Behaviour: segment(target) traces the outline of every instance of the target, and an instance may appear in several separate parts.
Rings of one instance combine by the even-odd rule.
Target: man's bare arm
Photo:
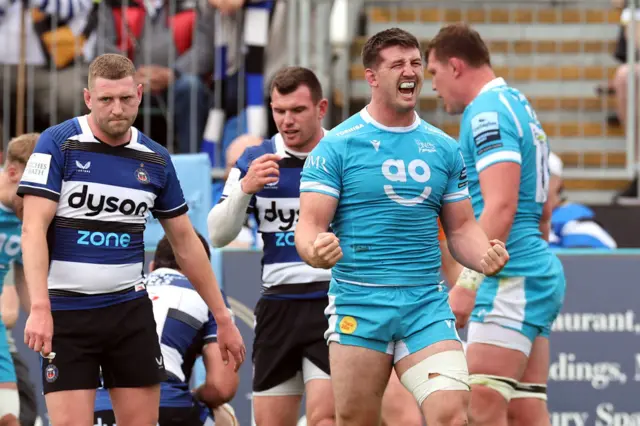
[[[14,265],[14,285],[22,308],[26,313],[30,313],[31,303],[24,273],[24,267],[22,263],[15,262]]]
[[[316,256],[314,247],[314,243],[319,234],[327,232],[334,217],[338,203],[338,199],[332,196],[316,192],[304,192],[300,194],[300,209],[299,220],[296,226],[295,235],[295,246],[301,258],[311,266],[318,268],[321,267],[326,267]]]
[[[57,210],[57,202],[41,197],[30,195],[25,195],[22,231],[22,247],[25,278],[30,299],[30,306],[31,310],[42,308],[50,311],[50,304],[47,281],[49,268],[49,254],[47,240],[47,232]]]
[[[552,207],[549,199],[544,205],[542,214],[540,222],[540,230],[542,234],[542,238],[546,241],[549,241],[549,237],[551,229]]]
[[[12,329],[17,321],[19,314],[19,307],[18,296],[14,285],[5,285],[0,296],[0,319],[7,329]]]
[[[451,287],[456,284],[456,282],[463,268],[463,266],[456,261],[451,254],[449,250],[447,240],[440,241],[441,261],[442,267],[442,271],[448,286]]]
[[[442,224],[447,238],[448,249],[455,260],[462,265],[470,269],[480,272],[483,270],[480,262],[490,247],[489,239],[475,218],[469,198],[461,201],[445,203],[442,208],[441,217]]]
[[[214,409],[223,404],[232,400],[236,393],[239,383],[239,375],[230,366],[223,363],[217,343],[209,343],[203,349],[203,361],[206,372],[205,383],[200,386],[196,391],[196,398],[204,403],[209,407]]]
[[[520,165],[513,162],[502,162],[490,166],[480,172],[479,178],[484,206],[483,210],[478,221],[489,240],[497,239],[506,243],[516,214],[519,194],[520,170]]]
[[[1,294],[1,306],[0,311],[3,322],[8,329],[13,328],[19,316],[20,307],[28,313],[30,312],[30,301],[24,277],[23,265],[15,261],[13,265],[13,283],[5,284]]]

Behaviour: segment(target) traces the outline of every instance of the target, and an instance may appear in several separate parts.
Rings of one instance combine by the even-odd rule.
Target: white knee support
[[[469,391],[468,377],[468,370],[465,356],[462,351],[446,351],[431,356],[410,368],[402,375],[401,380],[402,384],[413,394],[419,405],[423,403],[431,393],[444,390],[456,390]],[[436,377],[430,378],[430,375],[437,375]]]
[[[20,407],[19,394],[17,389],[0,389],[0,419],[7,415],[12,415],[19,419]]]
[[[478,385],[485,386],[496,391],[508,402],[510,401],[517,386],[517,381],[513,379],[504,377],[481,374],[475,374],[470,376],[469,381],[469,385]]]
[[[529,398],[538,399],[542,400],[547,401],[547,384],[519,383],[518,383],[512,396],[512,399],[521,398]]]

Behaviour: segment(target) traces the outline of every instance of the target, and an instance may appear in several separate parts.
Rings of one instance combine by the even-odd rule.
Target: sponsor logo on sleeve
[[[51,155],[42,153],[33,153],[30,157],[25,168],[22,178],[23,181],[44,185],[47,185],[49,170],[50,172]]]
[[[479,147],[487,143],[501,139],[498,114],[497,112],[482,112],[473,117],[471,121],[472,132],[474,141],[477,147]]]

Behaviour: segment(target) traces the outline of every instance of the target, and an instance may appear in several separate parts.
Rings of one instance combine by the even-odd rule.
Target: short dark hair
[[[456,23],[442,27],[438,33],[429,43],[425,53],[427,58],[432,50],[436,58],[441,62],[445,62],[454,57],[461,59],[472,67],[478,68],[485,65],[491,66],[489,49],[477,31],[473,29],[465,23]]]
[[[323,97],[322,87],[317,77],[313,71],[307,68],[295,66],[291,66],[280,69],[274,76],[271,81],[269,94],[274,90],[283,95],[287,95],[294,92],[301,86],[305,86],[309,89],[313,103],[318,103]]]
[[[397,46],[404,48],[417,48],[422,54],[419,42],[415,36],[408,32],[399,28],[391,28],[377,33],[370,37],[365,44],[362,51],[362,61],[365,68],[375,68],[379,63],[380,59],[379,52],[387,48]]]
[[[88,88],[91,89],[96,78],[102,78],[110,80],[119,80],[130,76],[133,77],[136,73],[136,69],[132,61],[125,56],[118,54],[111,53],[109,54],[103,54],[95,58],[90,64],[88,74]]]
[[[158,242],[154,257],[154,269],[163,268],[168,268],[177,270],[181,270],[174,255],[173,249],[166,235]],[[202,243],[209,260],[211,256],[208,242],[203,236],[196,231],[196,234]]]

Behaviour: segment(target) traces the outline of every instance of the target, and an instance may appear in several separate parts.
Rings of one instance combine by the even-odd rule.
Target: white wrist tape
[[[465,267],[462,271],[456,283],[456,285],[475,291],[478,289],[485,277],[485,275]]]

